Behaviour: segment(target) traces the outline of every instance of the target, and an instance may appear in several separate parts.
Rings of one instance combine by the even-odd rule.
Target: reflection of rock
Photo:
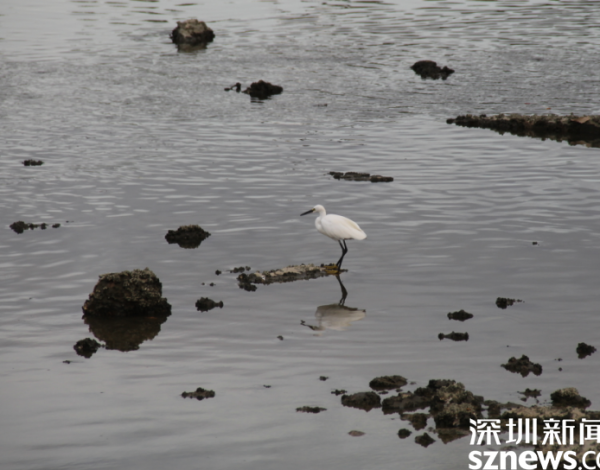
[[[215,397],[215,392],[211,390],[207,390],[200,387],[199,387],[193,392],[183,392],[182,395],[183,398],[195,398],[200,401],[204,399],[211,398]]]
[[[515,357],[511,357],[507,363],[502,365],[502,367],[511,372],[516,373],[520,373],[524,377],[528,376],[530,372],[537,376],[541,375],[542,371],[542,367],[540,364],[536,364],[530,361],[528,357],[522,354],[522,357],[518,359]]]
[[[552,114],[540,115],[504,114],[490,116],[469,114],[446,120],[447,123],[467,127],[474,127],[491,129],[502,134],[508,132],[515,135],[560,141],[566,140],[572,145],[582,144],[591,147],[600,147],[600,115],[578,116],[560,116]]]
[[[369,173],[347,172],[345,173],[332,171],[328,173],[333,176],[334,179],[342,180],[357,181],[369,181],[374,183],[381,182],[390,182],[395,181],[393,177],[377,175],[370,175]]]
[[[212,29],[207,26],[205,22],[194,19],[178,22],[177,23],[177,27],[172,31],[171,36],[173,43],[177,44],[179,51],[186,52],[190,52],[199,49],[205,48],[207,43],[212,41],[214,39],[215,35]]]
[[[157,336],[161,329],[161,325],[166,321],[168,315],[156,314],[152,316],[120,317],[84,316],[84,321],[89,327],[90,332],[98,339],[105,342],[106,349],[124,351],[130,351],[139,349],[139,345],[145,341],[150,340]]]
[[[143,316],[168,316],[171,312],[171,307],[166,298],[162,298],[162,283],[149,268],[142,270],[126,271],[101,275],[93,291],[85,302],[82,308],[85,315],[116,317]]]
[[[90,338],[86,338],[77,342],[73,347],[77,354],[86,358],[91,358],[92,355],[97,352],[98,348],[102,347],[100,343]]]
[[[284,89],[280,86],[271,84],[271,83],[260,80],[257,82],[253,82],[243,93],[249,94],[252,97],[259,99],[266,99],[272,95],[277,94],[281,94]]]
[[[422,60],[417,62],[410,67],[414,72],[423,78],[440,79],[446,80],[448,76],[455,72],[446,66],[440,68],[435,61],[426,60]]]
[[[176,231],[170,229],[165,236],[165,238],[169,244],[177,243],[180,247],[188,249],[193,249],[198,247],[202,241],[209,237],[211,234],[197,225],[180,226]]]

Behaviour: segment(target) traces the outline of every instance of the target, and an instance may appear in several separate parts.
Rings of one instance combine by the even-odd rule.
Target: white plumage
[[[354,239],[363,241],[367,236],[357,223],[343,216],[332,214],[327,215],[325,208],[321,205],[317,205],[312,209],[300,215],[305,215],[316,211],[319,215],[315,221],[315,226],[319,232],[339,242],[342,252],[342,256],[336,264],[339,272],[344,257],[348,251],[345,240]]]

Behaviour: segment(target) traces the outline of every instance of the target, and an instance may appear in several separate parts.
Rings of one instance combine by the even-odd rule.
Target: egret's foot
[[[335,275],[337,275],[341,273],[341,272],[340,268],[337,265],[333,264],[335,265],[328,265],[324,266],[324,267],[326,274]]]

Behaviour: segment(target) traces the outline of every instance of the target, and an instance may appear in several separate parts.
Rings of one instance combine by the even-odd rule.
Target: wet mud
[[[93,339],[89,338],[84,338],[86,339],[79,340],[73,347],[77,354],[81,356],[89,359],[92,355],[96,353],[98,349],[102,346],[100,343]]]
[[[177,244],[181,247],[187,249],[194,249],[201,245],[202,241],[211,236],[211,234],[197,225],[189,225],[185,226],[181,226],[176,230],[169,230],[165,237],[165,238],[169,244]]]
[[[596,348],[595,347],[582,342],[583,343],[579,343],[576,349],[577,354],[579,359],[582,359],[596,352]]]
[[[191,52],[200,49],[204,49],[208,43],[213,41],[215,35],[212,29],[207,26],[205,22],[194,19],[183,21],[177,21],[177,27],[171,32],[170,37],[173,43],[176,44],[180,52]]]
[[[395,181],[393,177],[377,175],[372,175],[368,173],[348,172],[345,173],[332,171],[328,173],[334,178],[338,180],[359,181],[369,181],[373,183],[384,182],[390,182]]]
[[[442,67],[438,66],[435,61],[426,60],[422,60],[417,62],[410,67],[417,75],[424,79],[429,78],[434,80],[439,79],[446,80],[450,75],[454,73],[454,70],[449,68],[446,66]]]
[[[285,268],[253,273],[249,274],[243,273],[237,277],[239,287],[247,291],[255,291],[258,284],[267,285],[275,283],[283,283],[313,279],[330,275],[324,266],[316,266],[312,264],[302,265],[297,265],[289,266]]]
[[[211,310],[217,307],[222,308],[223,308],[223,301],[216,302],[209,298],[203,297],[196,301],[195,305],[198,311],[199,311],[203,312]]]
[[[440,341],[441,340],[445,339],[449,339],[453,341],[468,341],[469,339],[469,335],[467,332],[463,333],[454,332],[454,331],[448,334],[439,333],[438,337]]]
[[[528,356],[522,355],[522,357],[518,359],[515,357],[511,357],[507,363],[500,365],[504,368],[509,371],[514,373],[518,373],[525,377],[532,373],[537,376],[541,375],[542,371],[542,366],[533,362],[529,360]]]
[[[94,289],[82,307],[85,316],[122,317],[151,316],[167,316],[171,314],[171,307],[166,298],[162,298],[162,284],[156,275],[149,268],[142,270],[125,271],[118,273],[110,273],[99,276],[99,280]]]
[[[206,399],[215,397],[215,392],[211,390],[207,390],[200,387],[199,387],[195,390],[197,391],[189,392],[183,392],[181,396],[184,398],[195,398],[200,401]]]
[[[600,115],[578,116],[571,115],[561,116],[553,114],[537,115],[509,114],[501,114],[490,116],[483,114],[478,116],[469,114],[446,120],[447,123],[465,127],[490,129],[502,134],[507,132],[514,135],[553,140],[560,142],[566,141],[571,145],[584,145],[590,147],[600,147]]]
[[[461,309],[460,311],[453,312],[449,312],[447,315],[450,320],[455,320],[463,322],[469,319],[473,318],[474,315],[465,311]]]
[[[40,166],[44,164],[44,162],[40,160],[37,160],[29,159],[24,161],[23,160],[23,165],[26,166]]]
[[[273,95],[280,94],[283,92],[283,88],[278,85],[274,85],[268,82],[262,80],[257,81],[259,82],[254,82],[247,88],[242,92],[249,95],[254,98],[261,99],[266,99]]]
[[[28,223],[21,221],[16,221],[11,224],[10,227],[14,232],[18,234],[22,234],[26,230],[33,230],[39,228],[43,230],[47,229],[50,224],[44,223],[38,224]],[[62,225],[60,223],[56,223],[51,225],[52,228],[58,228]]]
[[[512,306],[516,303],[521,303],[524,301],[519,299],[504,298],[498,297],[496,300],[496,304],[498,308],[502,309],[506,309],[508,306]]]

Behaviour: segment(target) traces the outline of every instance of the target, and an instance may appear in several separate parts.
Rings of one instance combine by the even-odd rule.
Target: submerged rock
[[[596,352],[596,348],[595,347],[582,342],[583,343],[579,343],[576,349],[579,359],[582,359]]]
[[[289,266],[285,268],[248,274],[244,273],[240,274],[237,278],[240,288],[249,291],[255,291],[257,283],[266,285],[274,283],[282,283],[313,279],[329,275],[325,266],[316,266],[312,264],[304,265],[299,265]]]
[[[453,312],[449,312],[447,315],[450,320],[457,320],[463,322],[469,319],[473,318],[474,315],[465,311],[462,309],[459,311]]]
[[[127,317],[136,316],[168,316],[171,312],[171,307],[166,298],[162,298],[162,283],[150,269],[146,268],[142,270],[125,271],[118,273],[110,273],[99,276],[99,280],[89,298],[84,304],[82,308],[85,316]]]
[[[257,81],[259,82],[253,82],[243,93],[249,94],[252,97],[259,99],[266,99],[271,96],[277,94],[281,94],[283,91],[283,87],[269,83],[262,80]]]
[[[207,26],[205,22],[194,19],[190,19],[185,21],[177,21],[177,27],[172,31],[170,36],[173,43],[177,45],[179,50],[185,52],[192,51],[199,48],[205,48],[207,44],[213,40],[215,35],[212,29]]]
[[[24,166],[40,166],[44,164],[44,162],[40,160],[37,160],[30,159],[23,161]]]
[[[198,247],[202,241],[211,236],[212,235],[197,225],[189,225],[185,226],[181,226],[176,230],[169,230],[165,237],[165,238],[169,244],[177,243],[180,247],[188,249],[193,249]]]
[[[522,357],[518,359],[512,356],[507,363],[502,365],[502,367],[511,372],[516,373],[520,373],[524,377],[528,376],[530,372],[537,376],[541,375],[542,371],[542,367],[540,364],[536,364],[530,361],[528,357],[522,354]]]
[[[347,173],[339,172],[335,172],[333,171],[328,173],[333,176],[334,179],[342,180],[355,181],[369,181],[373,183],[382,182],[391,182],[395,179],[392,177],[377,175],[371,175],[368,173],[346,172]]]
[[[591,147],[600,147],[600,115],[576,116],[572,115],[566,116],[561,116],[553,114],[537,115],[511,114],[502,114],[490,116],[483,114],[479,116],[468,114],[447,120],[447,124],[454,124],[465,127],[474,127],[491,129],[502,134],[508,132],[515,135],[560,141],[566,140],[572,145],[582,144]]]
[[[102,345],[95,340],[90,338],[85,338],[87,339],[79,340],[73,347],[77,354],[86,358],[90,358]]]
[[[209,298],[203,297],[198,300],[197,301],[195,305],[198,311],[204,312],[207,311],[211,310],[217,307],[222,308],[223,308],[223,301],[217,302]]]
[[[367,392],[363,392],[355,393],[351,395],[343,395],[341,398],[341,402],[343,406],[351,407],[361,409],[367,411],[367,412],[374,408],[378,408],[381,407],[381,399],[379,395],[374,392],[371,391]]]
[[[417,62],[410,67],[415,73],[421,76],[421,78],[441,79],[446,80],[448,76],[455,72],[446,66],[442,67],[438,66],[435,61],[426,60],[422,60]]]
[[[215,397],[215,392],[211,390],[207,390],[200,387],[199,387],[193,392],[183,392],[182,395],[183,398],[195,398],[200,401],[201,400],[209,398]]]

